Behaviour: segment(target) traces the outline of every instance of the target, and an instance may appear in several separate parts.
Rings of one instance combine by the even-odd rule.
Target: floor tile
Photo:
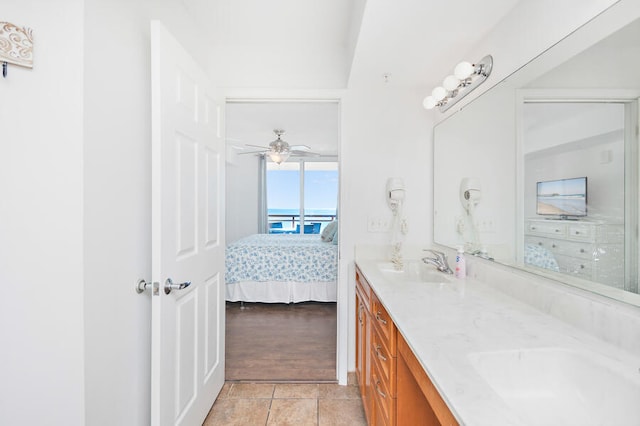
[[[361,401],[358,399],[318,399],[318,426],[367,426]]]
[[[224,399],[217,400],[202,426],[248,426],[265,425],[269,414],[269,408],[271,403],[271,399]]]
[[[318,397],[322,399],[360,399],[359,388],[356,386],[343,386],[336,384],[319,384],[319,390]]]
[[[280,426],[316,426],[318,423],[318,410],[317,406],[318,402],[316,399],[274,399],[272,401],[268,419],[267,426],[277,425]]]
[[[227,399],[228,397],[229,392],[232,386],[232,384],[228,382],[225,382],[217,398],[218,400],[223,399]]]
[[[230,399],[245,398],[272,398],[275,384],[247,383],[233,383],[226,397]]]
[[[357,386],[357,380],[356,373],[354,372],[349,372],[347,378],[347,385],[352,386]]]
[[[318,384],[276,384],[273,398],[314,398],[312,399],[318,398]]]

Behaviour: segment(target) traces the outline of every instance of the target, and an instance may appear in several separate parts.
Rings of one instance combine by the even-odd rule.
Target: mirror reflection
[[[455,114],[436,126],[434,133],[434,242],[454,248],[462,246],[471,253],[620,298],[615,291],[638,292],[638,99],[640,95],[640,20],[580,49],[576,40],[589,31],[589,24],[571,36],[571,43],[560,43]]]

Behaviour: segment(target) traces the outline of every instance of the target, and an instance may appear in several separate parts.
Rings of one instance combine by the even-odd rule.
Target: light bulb
[[[471,63],[467,62],[461,62],[455,67],[454,72],[455,77],[456,77],[460,80],[464,80],[472,75],[474,71],[474,67]]]
[[[433,109],[437,104],[437,102],[433,96],[427,96],[423,101],[423,105],[425,109]]]
[[[460,80],[454,76],[450,75],[445,78],[443,82],[443,86],[446,90],[450,92],[456,90],[460,84]]]
[[[447,95],[447,92],[443,87],[439,86],[435,88],[434,88],[432,92],[432,95],[435,100],[439,102],[440,101],[444,99]]]

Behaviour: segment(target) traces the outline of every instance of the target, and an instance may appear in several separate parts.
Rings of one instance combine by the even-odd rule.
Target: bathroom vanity
[[[356,266],[356,371],[369,425],[537,425],[550,424],[585,425],[634,425],[640,423],[640,357],[637,352],[608,342],[568,321],[561,320],[553,311],[557,309],[579,315],[582,295],[569,288],[561,294],[554,294],[555,289],[534,284],[526,277],[517,278],[511,273],[492,273],[492,284],[480,278],[486,273],[483,259],[470,259],[471,266],[476,272],[465,280],[456,279],[417,262],[408,262],[403,271],[395,271],[389,262],[358,258]],[[592,295],[585,293],[592,317],[604,317]],[[609,334],[617,334],[615,320],[609,317],[610,324],[595,327],[613,327]],[[543,302],[545,309],[528,302],[526,298]],[[524,297],[514,297],[509,291],[521,293]],[[630,317],[622,320],[635,324]]]
[[[368,422],[372,425],[454,425],[458,424],[422,367],[403,336],[399,333],[392,319],[360,270],[356,267],[356,374]]]

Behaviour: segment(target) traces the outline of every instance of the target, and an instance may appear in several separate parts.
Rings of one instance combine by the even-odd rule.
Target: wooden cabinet
[[[453,416],[429,379],[404,339],[397,329],[386,309],[362,274],[356,266],[356,374],[364,406],[368,424],[377,426],[410,425],[458,425]]]
[[[369,348],[371,336],[370,327],[371,310],[370,307],[370,287],[361,274],[358,268],[356,271],[356,374],[365,412],[368,419],[373,417],[371,400],[372,396],[370,391],[371,385],[371,372],[370,353]]]
[[[397,425],[432,426],[457,426],[458,423],[453,415],[420,364],[401,334],[398,334],[397,380],[398,385],[397,394]]]
[[[397,332],[393,322],[374,292],[371,291],[371,319],[372,329],[370,333],[370,354],[372,373],[371,384],[374,404],[376,408],[376,425],[395,425],[396,405],[396,340]]]

